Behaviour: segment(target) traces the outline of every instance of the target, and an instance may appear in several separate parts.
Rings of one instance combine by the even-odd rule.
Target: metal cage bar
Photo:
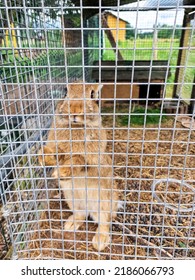
[[[1,215],[0,240],[3,245],[0,258],[29,259],[195,259],[195,219],[194,215],[195,195],[195,163],[194,150],[195,134],[194,81],[195,34],[194,5],[185,1],[97,1],[92,8],[86,0],[60,1],[47,7],[42,0],[38,1],[39,5],[35,6],[34,1],[4,1],[0,6],[0,113],[0,136],[1,144],[0,175]],[[12,243],[14,253],[10,256],[9,247]],[[188,22],[183,26],[184,14]],[[183,37],[187,38],[183,44]],[[172,94],[177,90],[177,95]]]

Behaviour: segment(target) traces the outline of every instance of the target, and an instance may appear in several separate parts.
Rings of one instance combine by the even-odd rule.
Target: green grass
[[[123,42],[119,41],[118,46],[122,55],[125,61],[126,60],[151,60],[153,57],[153,40],[152,38],[146,39],[142,39],[138,38],[135,40],[127,40]],[[177,55],[179,44],[179,40],[177,39],[173,40],[169,39],[158,39],[158,43],[157,46],[158,50],[157,55],[157,59],[162,60],[168,60],[170,55],[170,48],[172,48],[172,53],[171,58],[172,59],[175,65],[177,60]],[[103,56],[103,60],[114,60],[116,59],[116,55],[114,51],[113,51],[110,43],[108,39],[106,39],[105,42],[105,50]]]
[[[128,105],[124,105],[122,106],[116,107],[115,116],[116,125],[117,127],[128,126],[130,122],[130,126],[143,126],[144,124],[149,125],[156,125],[160,123],[158,122],[164,122],[168,120],[168,117],[164,115],[161,112],[160,108],[156,108],[148,107],[146,111],[145,106],[140,106],[140,105],[133,108],[132,109],[131,113],[129,113],[129,107]],[[101,114],[102,112],[102,118],[105,125],[107,121],[110,122],[114,121],[113,120],[113,116],[114,112],[112,106],[108,107],[102,107]]]
[[[144,125],[144,123],[149,124],[158,124],[160,120],[160,109],[158,109],[148,108],[147,111],[142,107],[138,107],[130,114],[132,115],[122,115],[117,117],[119,118],[118,120],[122,127],[123,126],[127,126],[130,119],[130,125]],[[166,116],[162,116],[161,120],[162,122],[166,121],[167,117]]]

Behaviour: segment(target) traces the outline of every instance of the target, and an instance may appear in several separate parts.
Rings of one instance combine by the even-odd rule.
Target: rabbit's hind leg
[[[69,216],[69,217],[65,224],[64,229],[69,231],[72,230],[70,231],[76,230],[84,223],[85,219],[86,218],[84,214],[77,212],[79,213],[74,213],[73,215]]]
[[[94,237],[93,238],[92,242],[93,246],[96,250],[100,251],[104,250],[106,246],[108,246],[110,242],[110,238],[109,234],[110,228],[111,215],[108,213],[100,213],[100,215],[96,214],[98,213],[93,213],[93,215],[92,216],[96,223],[97,222],[99,224]]]

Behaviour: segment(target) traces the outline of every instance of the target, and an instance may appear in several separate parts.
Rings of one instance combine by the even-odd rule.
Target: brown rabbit
[[[109,242],[109,230],[111,219],[116,215],[118,202],[117,204],[118,197],[115,184],[113,184],[113,175],[111,158],[105,152],[107,142],[105,129],[103,129],[97,101],[99,86],[92,84],[85,85],[76,83],[68,86],[68,94],[64,101],[58,105],[51,129],[49,132],[47,145],[43,147],[44,155],[40,149],[39,161],[42,165],[59,166],[53,170],[53,178],[60,178],[60,185],[64,193],[65,198],[69,206],[73,213],[65,224],[65,230],[77,230],[89,214],[99,225],[95,235],[92,241],[94,248],[98,250],[103,250]]]

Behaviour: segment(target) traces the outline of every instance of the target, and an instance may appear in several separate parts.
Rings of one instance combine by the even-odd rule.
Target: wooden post
[[[153,59],[156,60],[158,59],[158,31],[157,27],[155,28],[154,29],[154,36],[153,45],[154,49],[153,54]]]
[[[62,44],[65,48],[65,23],[64,14],[62,14],[61,17],[62,33]]]
[[[17,42],[17,38],[16,33],[14,29],[14,24],[12,21],[10,24],[11,31],[10,36],[11,34],[11,38],[9,39],[9,31],[7,28],[5,35],[5,43],[6,47],[9,47],[10,45],[10,41],[11,39],[11,46],[13,47],[14,51],[14,55],[18,55],[18,50],[16,50],[17,46],[18,46]]]
[[[194,115],[195,113],[195,77],[194,75],[193,86],[192,91],[190,104],[189,109],[189,113]]]
[[[85,66],[88,66],[84,68],[84,73],[85,81],[88,81],[89,79],[89,75],[90,77],[89,72],[90,74],[89,65],[89,58],[88,41],[88,28],[87,30],[88,24],[88,20],[84,18],[83,19],[83,25],[84,29],[83,34],[83,42],[84,46],[83,44],[84,50],[84,62]]]
[[[102,14],[102,27],[107,29],[105,29],[105,34],[106,34],[108,38],[115,53],[116,53],[117,50],[118,61],[119,60],[123,60],[123,58],[119,49],[116,48],[116,42],[111,31],[110,29],[109,31],[109,27],[107,23],[107,18],[105,14]]]
[[[185,12],[183,22],[183,27],[180,42],[179,52],[178,55],[177,66],[175,76],[175,82],[173,94],[174,97],[177,97],[182,94],[181,93],[182,89],[182,85],[183,77],[185,73],[185,66],[187,55],[188,49],[187,49],[189,41],[190,35],[190,19],[188,15],[188,13],[185,9]]]

